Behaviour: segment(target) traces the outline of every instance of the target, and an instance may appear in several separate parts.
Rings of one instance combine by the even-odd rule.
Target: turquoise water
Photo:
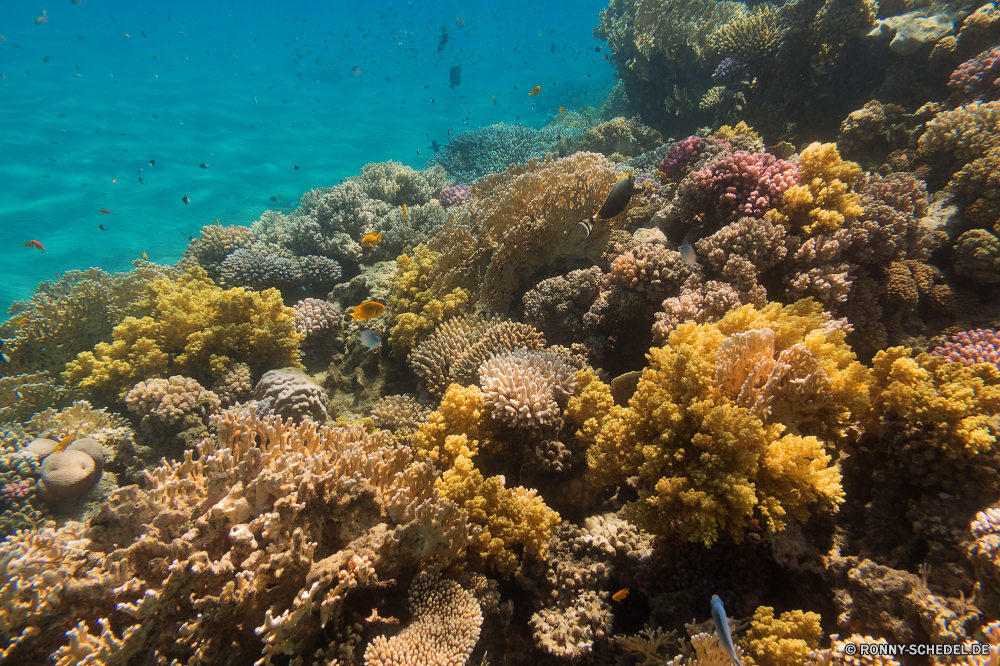
[[[594,48],[593,29],[603,2],[539,2],[498,5],[442,2],[383,4],[358,3],[116,2],[60,3],[44,10],[21,2],[0,3],[0,122],[3,158],[0,165],[0,258],[6,270],[0,285],[0,306],[5,313],[12,301],[29,297],[37,284],[67,270],[96,266],[111,271],[126,271],[142,252],[161,265],[179,260],[190,237],[207,224],[251,224],[267,208],[292,208],[298,195],[357,173],[364,163],[396,159],[418,170],[431,155],[430,140],[445,144],[451,133],[503,121],[542,127],[562,105],[570,110],[599,99],[613,83],[613,69]],[[449,70],[462,65],[461,84],[449,88]],[[532,99],[526,92],[540,84],[544,93]],[[37,239],[47,251],[21,245]],[[450,38],[439,52],[442,27]]]

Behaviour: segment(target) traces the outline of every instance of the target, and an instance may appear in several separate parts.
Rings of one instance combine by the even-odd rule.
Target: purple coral
[[[0,490],[0,499],[7,503],[13,503],[17,500],[23,499],[29,495],[35,488],[35,484],[33,480],[29,479],[23,479],[17,482],[5,484]]]
[[[760,218],[770,209],[780,205],[784,192],[790,187],[799,183],[798,168],[793,164],[767,153],[752,153],[745,151],[737,151],[721,158],[693,175],[696,186],[703,191],[718,198],[720,205],[720,214],[732,221],[744,216]]]
[[[980,363],[987,363],[1000,367],[1000,336],[995,329],[976,329],[959,333],[951,337],[950,341],[934,349],[930,354],[944,357],[953,362],[958,362],[968,366]]]
[[[981,96],[985,92],[981,89],[988,84],[995,88],[1000,84],[998,77],[1000,73],[1000,47],[994,47],[968,60],[954,70],[947,85],[951,88],[961,89],[966,95],[975,92]]]
[[[468,185],[461,184],[451,187],[443,188],[440,193],[440,200],[443,207],[448,208],[461,205],[465,203],[470,186]]]
[[[684,169],[699,153],[698,148],[703,139],[697,136],[689,136],[674,146],[658,166],[657,170],[661,172],[670,180],[677,180]]]

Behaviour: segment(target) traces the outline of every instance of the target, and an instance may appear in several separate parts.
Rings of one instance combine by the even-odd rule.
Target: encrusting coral
[[[202,269],[195,267],[176,280],[162,279],[153,282],[146,298],[150,314],[142,318],[126,317],[114,330],[114,342],[97,344],[93,352],[83,352],[67,366],[63,379],[75,384],[85,393],[109,402],[121,399],[127,391],[139,381],[175,373],[201,380],[209,380],[220,375],[235,362],[246,362],[255,373],[264,369],[298,364],[298,345],[301,338],[295,331],[294,312],[284,306],[277,290],[253,292],[238,288],[223,290],[215,286]]]
[[[839,473],[823,443],[834,442],[868,410],[867,373],[844,342],[845,328],[808,299],[789,306],[771,304],[760,310],[745,305],[712,324],[681,324],[671,335],[667,346],[649,350],[650,365],[644,372],[627,408],[608,408],[610,393],[581,380],[582,392],[570,400],[565,417],[580,428],[577,441],[587,446],[591,480],[602,483],[619,483],[638,472],[640,500],[630,505],[630,516],[655,534],[674,526],[684,538],[713,543],[722,528],[741,541],[752,517],[760,515],[772,530],[780,531],[789,519],[806,521],[808,505],[817,502],[834,508],[844,500]]]

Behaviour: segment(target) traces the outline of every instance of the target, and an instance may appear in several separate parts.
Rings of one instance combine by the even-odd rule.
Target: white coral
[[[574,374],[576,369],[565,356],[551,351],[539,352],[520,348],[514,351],[498,354],[486,360],[479,368],[480,381],[485,397],[485,405],[492,410],[494,417],[516,426],[532,427],[550,423],[560,415],[559,403],[565,404],[577,386]]]

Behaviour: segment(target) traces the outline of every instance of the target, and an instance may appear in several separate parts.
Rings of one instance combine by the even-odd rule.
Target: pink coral
[[[324,300],[312,298],[307,298],[297,302],[293,308],[295,312],[295,324],[297,332],[310,336],[333,330],[340,325],[342,318],[341,312],[337,306]]]
[[[766,212],[780,204],[784,193],[789,187],[799,184],[798,167],[791,163],[777,158],[769,153],[752,153],[745,151],[737,151],[716,161],[703,170],[694,173],[694,180],[699,189],[717,197],[721,216],[733,221],[743,216],[759,218]]]
[[[682,259],[680,253],[660,245],[648,243],[636,246],[615,258],[611,265],[611,271],[606,280],[611,285],[626,287],[640,292],[652,301],[659,302],[665,298],[678,293],[680,284],[692,273]]]
[[[959,89],[967,95],[974,93],[981,97],[992,88],[994,93],[1000,82],[1000,47],[993,47],[966,61],[953,72],[947,85],[951,88]]]
[[[934,349],[930,354],[944,357],[951,361],[960,363],[969,366],[979,363],[988,363],[1000,368],[1000,336],[995,329],[976,329],[959,333],[951,337],[950,341]]]
[[[461,205],[465,203],[470,186],[468,185],[459,184],[452,187],[446,187],[441,190],[440,195],[440,200],[441,204],[444,208],[448,208]]]

